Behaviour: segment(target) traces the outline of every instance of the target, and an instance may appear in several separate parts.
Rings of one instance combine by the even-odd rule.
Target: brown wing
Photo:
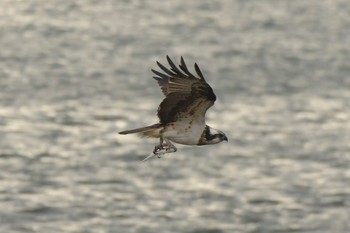
[[[176,121],[180,121],[187,117],[204,123],[205,114],[207,110],[214,104],[216,97],[212,89],[205,80],[197,64],[193,65],[198,76],[196,76],[189,72],[183,58],[181,57],[181,63],[178,69],[167,55],[167,59],[170,66],[170,70],[158,62],[157,63],[160,68],[164,73],[151,69],[157,76],[155,77],[162,91],[166,97],[161,103],[158,108],[158,115],[161,124],[165,124]]]

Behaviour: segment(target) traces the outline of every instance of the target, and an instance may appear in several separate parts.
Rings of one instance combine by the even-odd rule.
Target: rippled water
[[[299,232],[350,233],[350,102],[350,27],[350,5],[347,0],[276,1],[272,0],[230,1],[99,1],[95,0],[65,1],[4,1],[0,3],[0,208],[0,232],[173,232],[196,233],[257,232]],[[149,69],[156,67],[155,61],[165,62],[167,53],[176,61],[182,54],[189,65],[198,62],[207,80],[212,86],[218,97],[216,104],[207,114],[208,124],[225,132],[230,142],[206,147],[178,146],[178,152],[143,163],[139,162],[153,150],[156,140],[117,135],[117,131],[156,123],[155,110],[163,97]]]

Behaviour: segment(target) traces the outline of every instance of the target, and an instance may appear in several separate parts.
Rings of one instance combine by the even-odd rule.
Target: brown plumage
[[[190,73],[183,58],[181,56],[179,68],[173,63],[171,59],[167,55],[167,60],[170,66],[170,70],[157,61],[157,63],[162,72],[151,69],[156,76],[152,78],[156,79],[165,97],[163,101],[159,105],[157,113],[159,119],[159,123],[149,126],[120,132],[120,134],[125,134],[138,133],[143,136],[155,137],[161,140],[160,145],[157,145],[155,149],[160,149],[175,148],[170,141],[182,144],[191,145],[198,145],[215,144],[227,139],[225,134],[206,125],[205,118],[206,111],[214,104],[216,97],[212,89],[205,80],[203,75],[196,63],[193,65],[197,75]],[[162,143],[165,139],[165,144]]]

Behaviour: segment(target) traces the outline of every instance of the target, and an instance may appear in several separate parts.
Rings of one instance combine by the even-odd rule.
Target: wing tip
[[[200,78],[201,80],[205,81],[205,79],[197,63],[194,63],[194,67],[196,72]]]
[[[189,71],[186,64],[184,59],[181,55],[180,60],[179,69],[172,60],[169,55],[165,55],[170,68],[165,67],[165,66],[158,61],[156,61],[156,63],[163,73],[153,69],[151,69],[152,72],[157,75],[161,78],[168,78],[175,77],[182,78],[197,79],[201,80],[206,81],[203,74],[200,69],[197,63],[194,63],[194,68],[197,75],[198,76],[196,76]]]

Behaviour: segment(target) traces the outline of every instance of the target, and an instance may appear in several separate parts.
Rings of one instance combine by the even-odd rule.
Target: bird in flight
[[[214,105],[216,97],[212,89],[205,80],[203,75],[196,63],[193,65],[197,75],[192,74],[188,69],[182,56],[181,58],[179,68],[175,65],[168,55],[167,60],[170,66],[170,70],[157,61],[157,64],[162,71],[151,70],[156,76],[154,78],[158,83],[165,97],[158,107],[157,114],[160,122],[149,126],[123,131],[118,133],[123,135],[137,133],[141,136],[156,138],[160,139],[159,144],[155,146],[152,156],[156,155],[160,158],[160,154],[176,152],[177,148],[171,142],[187,145],[206,145],[215,144],[228,140],[224,133],[205,124],[205,115],[207,110]]]

